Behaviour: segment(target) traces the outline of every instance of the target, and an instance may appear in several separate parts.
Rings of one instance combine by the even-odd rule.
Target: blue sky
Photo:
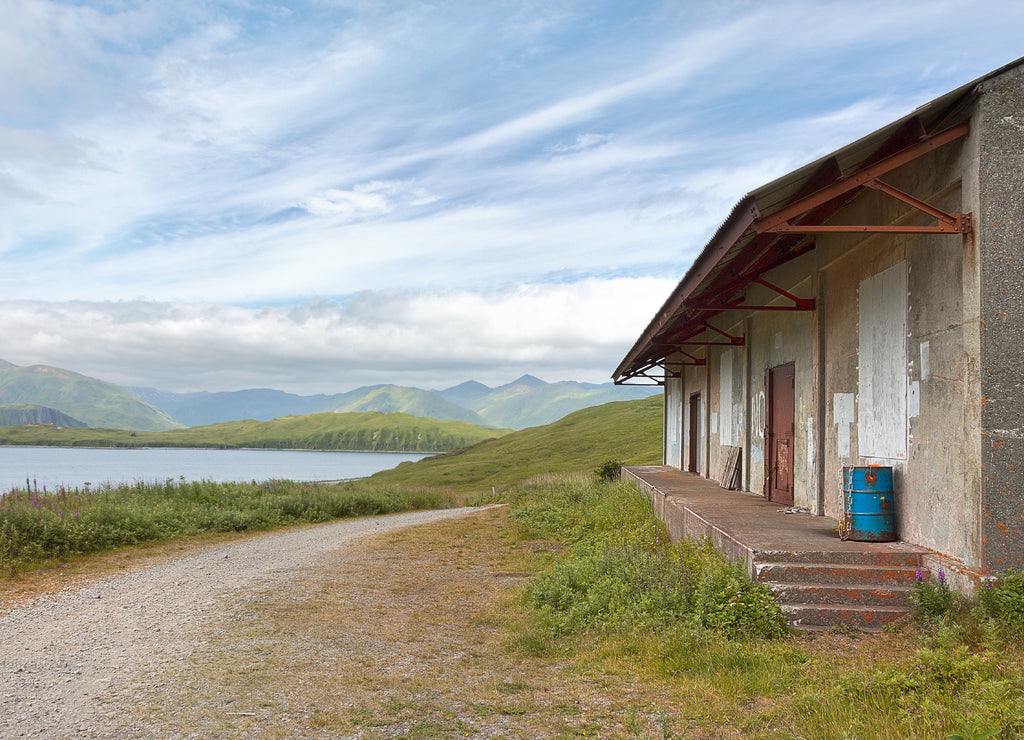
[[[0,0],[0,330],[0,358],[21,365],[49,363],[119,383],[182,391],[273,387],[300,393],[335,392],[384,381],[435,389],[474,379],[496,386],[528,371],[546,380],[605,381],[731,207],[748,191],[910,112],[914,107],[1023,55],[1024,4],[1009,2],[405,2],[56,2]]]

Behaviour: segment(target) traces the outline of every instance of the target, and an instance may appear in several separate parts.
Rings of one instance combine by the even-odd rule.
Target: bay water
[[[107,483],[163,482],[167,480],[208,480],[217,482],[283,479],[302,481],[325,481],[365,477],[381,470],[393,468],[402,462],[419,460],[427,455],[414,453],[319,451],[310,450],[216,449],[178,449],[156,448],[132,449],[46,447],[0,447],[0,492],[30,486],[39,489],[80,488],[87,484],[94,487]]]

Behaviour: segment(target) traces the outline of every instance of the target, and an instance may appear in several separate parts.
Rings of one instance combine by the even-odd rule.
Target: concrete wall
[[[982,565],[992,573],[1024,567],[1024,397],[1021,376],[1024,353],[1024,176],[1024,73],[1018,68],[984,84],[972,134],[978,138],[978,187],[979,209],[976,213],[980,250],[980,345],[981,445],[983,464],[980,537]]]
[[[978,568],[977,518],[979,461],[976,450],[977,427],[970,424],[970,359],[977,351],[970,328],[970,275],[964,281],[965,251],[973,249],[973,238],[954,235],[831,235],[819,239],[818,250],[827,281],[824,327],[824,498],[826,514],[839,518],[843,512],[842,466],[884,464],[894,468],[897,534],[905,541],[932,549],[944,556],[946,570]],[[971,165],[970,143],[955,142],[886,176],[886,181],[951,213],[963,209],[961,182]],[[849,223],[893,223],[907,209],[881,194],[867,193],[857,198],[836,220]]]
[[[842,467],[849,465],[890,465],[895,473],[897,533],[902,540],[934,550],[931,565],[944,567],[962,589],[977,575],[1024,566],[1024,240],[1024,72],[1015,69],[984,84],[971,112],[971,133],[884,176],[884,181],[948,212],[974,214],[973,235],[821,234],[814,251],[765,275],[769,281],[794,294],[819,300],[816,312],[727,312],[713,321],[719,328],[747,339],[744,349],[711,347],[692,353],[707,358],[707,367],[687,367],[671,403],[678,404],[677,418],[687,428],[689,395],[700,391],[702,404],[701,474],[714,470],[722,443],[742,446],[744,488],[762,493],[765,464],[765,372],[773,366],[795,363],[795,504],[837,519],[843,514]],[[830,222],[853,224],[934,223],[881,193],[864,190]],[[759,305],[780,298],[759,286],[750,287],[746,302]],[[673,457],[685,469],[689,429],[685,429]]]

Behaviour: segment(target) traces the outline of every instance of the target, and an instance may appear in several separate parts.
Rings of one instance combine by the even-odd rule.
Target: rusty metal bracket
[[[948,143],[964,136],[969,132],[969,122],[965,121],[936,134],[926,137],[904,149],[839,181],[793,203],[773,215],[759,219],[753,224],[757,233],[782,233],[805,234],[832,233],[875,233],[966,234],[972,231],[973,225],[971,213],[948,214],[881,181],[879,177]],[[939,222],[933,226],[887,225],[852,225],[792,224],[792,220],[817,207],[848,193],[866,187],[875,189],[901,201],[935,218]]]
[[[665,386],[667,378],[676,377],[681,377],[681,372],[674,372],[668,369],[668,364],[661,361],[654,361],[624,377],[612,379],[615,385],[647,386]],[[651,373],[656,369],[661,370],[661,374]],[[627,382],[629,381],[640,381],[638,382]],[[671,363],[675,365],[679,363]]]
[[[709,330],[718,333],[729,341],[716,341],[694,340],[674,341],[672,344],[677,347],[682,346],[745,346],[745,338],[741,336],[734,336],[711,325],[704,321],[703,326],[705,330]]]
[[[759,276],[754,278],[753,282],[771,290],[786,298],[793,301],[794,305],[791,307],[781,307],[781,310],[808,311],[813,311],[816,307],[816,302],[814,298],[800,298],[773,284]]]
[[[754,277],[752,281],[761,285],[793,301],[793,305],[752,305],[741,303],[733,303],[717,305],[710,304],[692,305],[687,303],[688,307],[697,310],[720,311],[739,310],[762,311],[816,311],[816,301],[812,298],[800,298],[766,281],[760,277]]]

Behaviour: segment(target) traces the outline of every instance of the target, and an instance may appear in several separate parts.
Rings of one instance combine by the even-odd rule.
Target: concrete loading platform
[[[792,627],[818,629],[844,625],[876,631],[910,612],[909,595],[927,550],[896,541],[881,543],[840,540],[837,520],[826,517],[784,512],[786,507],[757,495],[723,489],[715,482],[671,467],[657,466],[624,467],[621,475],[647,493],[658,516],[665,523],[672,540],[706,538],[727,558],[742,565],[752,579],[769,585]]]

